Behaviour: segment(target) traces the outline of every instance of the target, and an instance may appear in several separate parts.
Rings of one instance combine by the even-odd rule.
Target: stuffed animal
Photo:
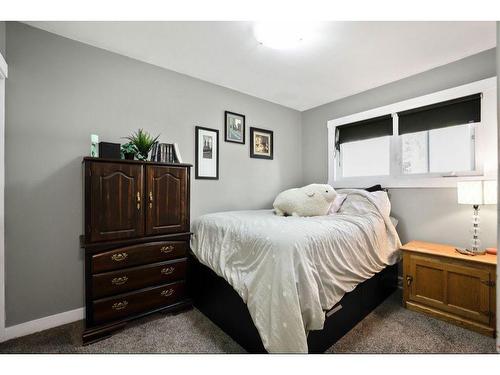
[[[325,184],[311,184],[303,187],[290,189],[282,192],[276,197],[273,205],[276,215],[283,216],[287,215],[298,216],[321,216],[327,214],[332,203],[336,197],[336,193],[332,186]]]

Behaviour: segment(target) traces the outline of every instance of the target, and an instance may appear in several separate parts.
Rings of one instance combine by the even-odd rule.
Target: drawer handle
[[[114,285],[121,285],[125,284],[128,280],[128,277],[126,276],[121,277],[113,278],[111,282]]]
[[[128,254],[124,252],[123,253],[119,253],[115,254],[112,255],[111,258],[113,261],[120,262],[124,260],[128,257]]]
[[[165,245],[167,246],[162,246],[160,250],[163,253],[167,254],[173,251],[175,247],[173,246],[175,245]]]
[[[161,293],[161,296],[166,297],[172,296],[174,293],[174,289],[171,288],[167,290],[163,290]]]
[[[172,267],[162,268],[161,270],[161,274],[165,275],[169,275],[173,273],[175,271],[175,267],[171,266]]]
[[[117,311],[125,309],[128,305],[128,303],[125,299],[124,301],[118,302],[113,304],[112,307],[113,310]]]
[[[407,275],[406,278],[407,286],[410,286],[413,280],[413,277],[411,275]]]

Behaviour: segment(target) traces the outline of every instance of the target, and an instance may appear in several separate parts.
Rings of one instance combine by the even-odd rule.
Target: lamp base
[[[463,248],[455,248],[456,251],[462,254],[471,256],[480,255],[484,255],[486,252],[486,250],[474,250]]]

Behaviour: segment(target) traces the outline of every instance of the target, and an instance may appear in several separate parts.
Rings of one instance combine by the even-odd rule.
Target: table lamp
[[[475,255],[484,254],[486,250],[480,250],[481,243],[479,239],[479,235],[480,231],[479,226],[480,222],[479,215],[479,205],[488,204],[497,204],[497,181],[493,180],[486,181],[480,180],[482,181],[461,181],[457,182],[457,196],[459,204],[468,204],[473,206],[473,213],[471,234],[472,232],[471,249],[465,250]]]

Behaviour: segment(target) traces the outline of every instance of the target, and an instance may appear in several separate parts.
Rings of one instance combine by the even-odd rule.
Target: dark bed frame
[[[250,353],[266,353],[257,330],[254,325],[246,305],[234,289],[222,278],[217,275],[209,268],[201,264],[194,255],[190,253],[190,267],[189,288],[195,307],[199,310],[246,350]],[[329,311],[322,330],[310,332],[307,339],[309,353],[323,353],[349,331],[377,306],[397,289],[397,264],[386,267],[386,268],[371,278],[359,284],[352,292],[348,293]]]

